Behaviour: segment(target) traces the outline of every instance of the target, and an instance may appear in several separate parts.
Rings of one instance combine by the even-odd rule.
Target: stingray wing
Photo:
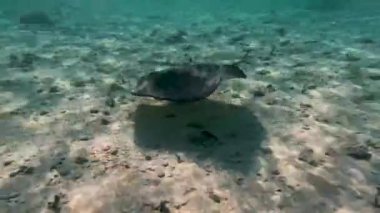
[[[220,76],[215,74],[217,72],[201,72],[197,69],[193,69],[189,68],[178,69],[174,69],[168,70],[159,75],[154,82],[153,88],[155,88],[152,96],[156,98],[174,101],[190,101],[197,100],[205,98],[215,91],[218,86],[220,82]]]

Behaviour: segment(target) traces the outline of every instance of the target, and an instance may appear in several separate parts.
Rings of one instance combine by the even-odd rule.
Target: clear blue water
[[[165,212],[165,200],[170,210],[188,212],[372,212],[377,212],[380,205],[379,175],[380,169],[380,0],[123,0],[0,0],[0,212],[40,212],[47,208],[59,213],[58,207],[73,209],[65,212]],[[163,88],[176,87],[174,93],[189,96],[188,91],[196,93],[210,85],[217,88],[207,99],[193,104],[173,105],[144,97],[130,95],[140,78],[151,73],[180,67],[190,69],[192,63],[196,64],[196,71],[214,69],[221,72],[205,84],[190,82],[186,77],[174,83],[175,77],[166,79],[167,85],[155,84]],[[220,82],[237,73],[246,78]],[[211,185],[220,193],[213,194],[206,190]],[[49,195],[59,196],[59,201],[48,199]]]

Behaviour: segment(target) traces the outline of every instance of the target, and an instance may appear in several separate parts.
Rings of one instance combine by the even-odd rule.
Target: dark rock
[[[77,98],[74,96],[70,96],[66,98],[69,100],[75,100]]]
[[[86,134],[82,134],[77,138],[81,141],[87,141],[92,139],[93,137],[90,135]]]
[[[108,116],[110,115],[110,112],[108,111],[103,111],[103,115]]]
[[[15,161],[13,160],[5,160],[3,163],[4,168],[5,167],[10,165]]]
[[[275,87],[271,84],[268,84],[266,87],[266,91],[269,93],[276,91]]]
[[[159,208],[158,209],[160,213],[169,213],[171,212],[168,206],[166,205],[170,203],[169,201],[161,201],[159,205]]]
[[[157,175],[160,179],[161,178],[165,177],[165,172],[160,170],[161,171],[158,171]]]
[[[112,148],[114,149],[111,149],[109,153],[112,155],[117,155],[118,153],[118,149],[116,148]]]
[[[271,173],[273,174],[271,175],[277,175],[275,176],[280,175],[280,172],[277,168],[275,171],[274,169]]]
[[[262,97],[269,93],[275,92],[276,90],[274,86],[272,84],[268,84],[268,85],[264,87],[260,87],[256,88],[253,92],[254,97]]]
[[[304,130],[310,130],[310,127],[307,125],[305,125],[301,128]],[[307,114],[303,114],[306,115],[307,115],[308,118],[308,115]],[[306,116],[304,116],[304,117],[305,117]]]
[[[111,122],[107,119],[106,118],[102,118],[101,120],[101,124],[104,125],[109,125]]]
[[[260,148],[261,152],[265,155],[268,155],[273,153],[272,149],[269,147],[262,147]]]
[[[19,168],[14,175],[18,175],[19,174],[24,175],[28,175],[33,174],[34,170],[34,167],[30,166],[23,166],[25,165],[19,167]]]
[[[314,158],[314,151],[310,148],[304,148],[299,154],[298,160],[305,162],[313,166],[317,166],[317,163],[315,159]]]
[[[92,109],[91,108],[90,113],[95,114],[99,113],[99,110],[97,109]]]
[[[313,84],[309,84],[311,85],[304,85],[301,91],[301,93],[305,94],[308,90],[313,90],[317,88],[317,86]]]
[[[44,110],[40,112],[40,114],[41,116],[46,115],[50,112]]]
[[[153,159],[152,158],[150,155],[146,155],[145,158],[145,160],[149,161]]]
[[[30,166],[22,166],[20,167],[20,171],[23,175],[24,174],[28,175],[33,174],[34,170],[34,167]]]
[[[257,74],[262,75],[266,75],[270,74],[270,71],[268,70],[261,70],[257,72]]]
[[[235,181],[237,185],[242,185],[244,181],[244,178],[240,177],[235,180]]]
[[[316,89],[318,87],[316,86],[317,85],[311,84],[306,87],[306,88],[310,90]]]
[[[0,190],[0,200],[9,200],[14,199],[20,196],[20,193],[17,192],[13,192],[7,193],[2,190]]]
[[[351,157],[358,160],[371,160],[369,159],[373,156],[372,155],[369,151],[368,147],[364,145],[354,145],[356,146],[351,146],[346,148],[346,154]]]
[[[261,90],[257,90],[253,92],[254,96],[257,97],[261,97],[265,96],[265,92]]]
[[[213,190],[208,190],[208,197],[212,200],[217,203],[219,203],[224,199],[222,195],[222,194],[217,191]]]
[[[374,80],[380,80],[380,74],[375,75],[377,74],[372,74],[368,76],[369,79]]]
[[[71,82],[71,85],[75,87],[84,87],[86,84],[87,83],[83,80],[75,80]]]
[[[312,108],[312,105],[307,103],[300,103],[300,107],[305,109],[306,108]]]
[[[325,151],[325,155],[328,156],[333,157],[338,155],[337,151],[334,149],[330,147],[326,149],[328,150]]]
[[[233,98],[241,98],[240,94],[236,93],[234,93],[230,96]]]

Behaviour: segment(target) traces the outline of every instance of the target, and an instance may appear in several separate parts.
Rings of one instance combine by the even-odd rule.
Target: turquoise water
[[[233,213],[274,212],[378,213],[380,205],[380,1],[371,0],[159,0],[0,0],[0,212],[139,212]]]

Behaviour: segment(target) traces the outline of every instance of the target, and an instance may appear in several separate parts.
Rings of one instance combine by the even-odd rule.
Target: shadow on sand
[[[266,132],[264,128],[258,120],[250,110],[244,107],[208,100],[186,104],[171,104],[158,106],[143,104],[139,105],[135,113],[135,141],[138,146],[146,150],[152,150],[167,151],[170,153],[182,153],[188,158],[195,162],[202,167],[211,163],[214,167],[229,171],[240,172],[246,174],[252,170],[255,164],[255,153],[260,147],[261,143],[266,137]]]

